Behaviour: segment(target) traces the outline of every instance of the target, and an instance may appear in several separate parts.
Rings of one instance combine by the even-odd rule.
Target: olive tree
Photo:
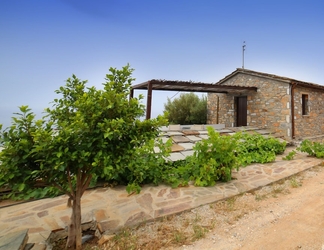
[[[142,97],[129,99],[130,88],[133,81],[131,68],[127,65],[121,69],[110,68],[110,73],[106,75],[103,89],[99,90],[94,87],[86,87],[86,81],[82,81],[74,75],[66,81],[66,85],[59,88],[56,92],[60,97],[54,100],[52,107],[46,109],[46,115],[40,120],[35,120],[35,114],[26,106],[20,106],[20,112],[13,119],[12,126],[1,132],[0,141],[4,148],[0,155],[0,187],[6,185],[12,190],[10,196],[18,198],[36,198],[63,193],[68,196],[68,205],[72,207],[72,213],[68,233],[67,247],[81,249],[81,198],[91,181],[99,177],[111,180],[118,179],[127,169],[135,157],[136,148],[141,147],[158,135],[158,128],[167,121],[162,117],[143,121],[139,119],[144,113],[144,106],[139,102]]]
[[[168,114],[168,119],[170,123],[177,124],[206,124],[207,120],[207,100],[206,96],[202,96],[201,98],[193,93],[187,93],[185,94],[181,94],[179,98],[175,98],[172,100],[168,98],[167,103],[163,105],[165,110]]]

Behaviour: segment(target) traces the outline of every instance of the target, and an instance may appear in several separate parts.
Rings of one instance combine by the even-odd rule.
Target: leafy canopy
[[[205,96],[199,97],[193,93],[188,93],[184,94],[181,94],[179,98],[176,98],[172,100],[168,98],[167,103],[163,105],[165,110],[168,114],[168,119],[170,123],[177,124],[206,124],[207,120],[207,97]]]
[[[157,136],[159,127],[167,121],[162,117],[142,121],[138,118],[144,114],[144,106],[139,102],[142,97],[129,99],[130,86],[133,80],[131,76],[133,70],[128,65],[119,70],[110,67],[110,74],[106,75],[102,91],[92,87],[86,87],[86,81],[82,81],[74,75],[66,81],[66,85],[59,88],[56,92],[61,98],[53,100],[53,107],[45,109],[47,114],[42,120],[35,121],[35,114],[26,106],[20,106],[20,112],[13,119],[12,126],[1,133],[0,142],[4,144],[4,149],[0,154],[1,167],[0,176],[0,185],[9,185],[13,191],[9,196],[19,198],[42,197],[46,195],[54,195],[60,192],[67,193],[72,199],[78,177],[83,190],[87,188],[91,180],[95,179],[99,176],[108,180],[119,180],[127,173],[138,153],[137,148],[141,148],[144,144]]]

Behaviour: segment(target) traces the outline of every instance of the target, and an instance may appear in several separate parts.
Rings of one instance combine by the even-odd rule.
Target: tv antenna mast
[[[244,55],[246,45],[244,40],[243,42],[242,51],[242,69],[244,69]]]

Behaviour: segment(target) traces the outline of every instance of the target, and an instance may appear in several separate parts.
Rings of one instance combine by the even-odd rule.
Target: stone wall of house
[[[241,96],[247,96],[247,125],[257,127],[266,128],[287,138],[291,137],[291,113],[290,109],[291,105],[290,90],[290,84],[285,82],[275,80],[271,78],[262,77],[239,73],[226,81],[221,85],[252,86],[258,87],[257,91],[242,93]],[[236,110],[235,97],[239,95],[229,94],[220,94],[208,93],[208,123],[222,123],[229,127],[236,127]]]
[[[309,137],[319,135],[324,135],[324,92],[308,88],[300,87],[297,86],[294,91],[294,107],[295,137],[296,139],[301,138]],[[304,94],[308,95],[308,115],[302,115],[302,95]]]

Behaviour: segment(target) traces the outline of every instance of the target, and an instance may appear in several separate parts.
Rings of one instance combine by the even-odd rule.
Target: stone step
[[[24,250],[27,244],[28,238],[28,229],[27,229],[16,232],[13,232],[0,237],[0,250]]]

